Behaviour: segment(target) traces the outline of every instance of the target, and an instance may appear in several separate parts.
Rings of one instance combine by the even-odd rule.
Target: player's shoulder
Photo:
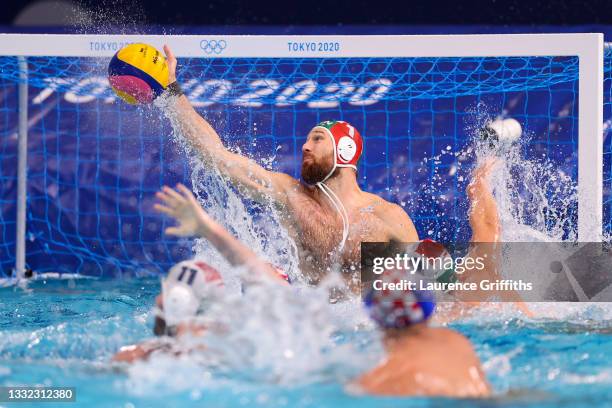
[[[426,329],[430,331],[430,336],[441,342],[448,345],[452,344],[456,347],[461,348],[472,350],[472,344],[468,338],[459,332],[455,330],[449,328],[443,327],[429,327]]]
[[[397,215],[401,216],[408,217],[408,215],[404,208],[397,204],[391,202],[385,201],[385,210],[389,213],[393,215]]]
[[[285,173],[281,172],[274,172],[273,175],[274,181],[277,186],[282,188],[288,190],[292,188],[296,188],[300,186],[300,181],[289,175]]]
[[[374,214],[384,223],[388,226],[390,233],[390,237],[399,241],[410,242],[418,240],[418,234],[411,219],[405,210],[399,205],[385,200],[379,197],[372,195],[372,206]]]
[[[398,204],[387,201],[382,198],[370,193],[367,193],[373,209],[376,214],[380,217],[384,219],[397,219],[397,217],[401,217],[402,219],[409,218],[405,210],[400,206]]]

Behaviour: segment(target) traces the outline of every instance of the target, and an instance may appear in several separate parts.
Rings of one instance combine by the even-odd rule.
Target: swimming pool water
[[[224,407],[237,406],[312,407],[445,406],[451,402],[463,406],[475,406],[475,401],[422,398],[387,398],[350,396],[342,388],[348,372],[343,368],[326,367],[316,378],[293,379],[291,384],[279,385],[267,379],[259,381],[257,376],[239,376],[214,365],[203,368],[189,358],[158,358],[129,367],[111,364],[109,359],[121,346],[142,340],[151,336],[152,306],[159,287],[159,279],[141,279],[109,280],[84,279],[33,282],[27,291],[13,287],[0,288],[0,385],[76,386],[77,403],[54,404],[46,403],[42,406],[135,407],[178,407],[193,406]],[[562,318],[524,320],[510,313],[488,317],[474,317],[451,324],[473,341],[495,391],[494,398],[476,402],[478,406],[597,407],[610,405],[609,397],[612,386],[612,327],[608,305],[600,304],[561,314]],[[352,334],[338,337],[337,342],[367,342],[370,334],[357,330]],[[555,304],[546,307],[572,310],[573,305]],[[0,403],[0,406],[28,406],[24,403],[13,404]],[[363,353],[370,349],[362,345]]]

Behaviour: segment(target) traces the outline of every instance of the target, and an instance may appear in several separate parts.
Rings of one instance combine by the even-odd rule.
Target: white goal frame
[[[603,65],[604,39],[601,33],[578,34],[498,34],[476,35],[365,35],[283,36],[269,35],[247,36],[223,35],[83,35],[61,34],[0,34],[0,56],[110,57],[126,43],[146,42],[160,49],[165,44],[170,45],[177,57],[218,58],[242,57],[297,58],[402,57],[466,57],[575,56],[579,57],[578,135],[578,240],[584,242],[596,242],[602,239],[603,151]],[[25,192],[18,200],[18,239],[17,270],[18,276],[23,273],[25,245],[18,243],[25,240]],[[19,133],[22,140],[27,137],[27,113],[20,109],[24,127]],[[25,152],[19,166],[19,178],[25,178]]]

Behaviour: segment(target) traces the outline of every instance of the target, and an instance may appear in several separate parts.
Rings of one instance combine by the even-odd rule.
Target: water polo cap
[[[334,164],[331,170],[322,181],[327,180],[334,172],[337,167],[349,167],[357,170],[357,163],[362,153],[363,147],[363,142],[360,133],[351,125],[347,122],[343,121],[323,121],[313,128],[313,130],[317,129],[323,131],[331,137],[334,149]]]
[[[175,325],[185,319],[195,316],[201,307],[202,301],[210,297],[213,291],[223,286],[223,282],[220,274],[216,269],[205,263],[200,261],[189,260],[178,263],[171,268],[167,276],[162,282],[163,315],[166,325],[171,326]]]
[[[430,318],[435,309],[435,299],[433,293],[428,291],[404,289],[406,290],[376,290],[372,287],[368,291],[365,297],[364,302],[368,310],[370,316],[381,328],[388,329],[404,329],[412,325],[425,321]],[[407,278],[407,272],[404,270],[392,269],[394,270],[387,270],[381,274],[379,279],[386,283],[398,283],[402,280]]]

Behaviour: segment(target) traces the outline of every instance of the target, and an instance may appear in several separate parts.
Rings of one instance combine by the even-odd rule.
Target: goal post
[[[489,89],[485,71],[479,72],[478,58],[576,57],[578,61],[577,129],[578,171],[578,195],[577,234],[579,242],[598,241],[602,240],[603,146],[603,63],[604,49],[603,34],[582,34],[416,35],[362,35],[289,36],[177,35],[89,35],[49,34],[0,34],[0,57],[19,57],[19,66],[24,66],[25,59],[56,56],[63,66],[48,68],[56,62],[50,60],[49,65],[31,63],[28,78],[30,85],[39,87],[43,91],[29,94],[40,101],[61,88],[66,93],[69,84],[63,82],[63,76],[70,76],[76,72],[70,58],[92,59],[90,71],[81,73],[82,88],[94,87],[90,94],[82,100],[75,90],[69,97],[76,103],[102,98],[110,102],[113,98],[102,91],[103,85],[90,82],[102,81],[105,70],[104,62],[125,44],[137,42],[148,43],[160,49],[165,44],[170,45],[177,57],[195,60],[227,61],[238,78],[241,66],[232,62],[242,59],[261,63],[265,73],[258,85],[238,97],[223,86],[227,79],[211,77],[206,85],[216,90],[208,100],[197,102],[199,107],[230,101],[234,106],[254,110],[273,98],[277,108],[302,104],[313,110],[337,107],[344,102],[362,110],[363,116],[375,118],[379,112],[369,111],[367,107],[379,101],[407,100],[422,97],[438,98],[453,94],[462,95],[469,94],[465,84],[476,87],[481,79],[485,93]],[[388,59],[428,58],[431,64],[444,64],[447,58],[465,59],[474,64],[475,75],[471,78],[469,70],[436,71],[424,86],[423,82],[402,74],[402,64],[380,68],[380,72],[387,73],[393,78],[380,77],[350,85],[339,82],[324,88],[315,82],[318,74],[332,77],[338,72],[353,72],[356,77],[376,64],[383,65]],[[540,70],[529,68],[538,75],[528,79],[522,78],[521,68],[517,68],[516,75],[498,76],[494,91],[506,85],[519,87],[515,84],[523,80],[526,87],[537,87],[540,80],[552,86],[571,74],[571,63],[570,68],[558,70],[551,66]],[[309,65],[309,61],[317,61],[318,65],[301,77],[297,75],[292,87],[283,88],[280,83],[285,72],[295,72],[299,64]],[[454,86],[435,88],[436,74],[464,78]],[[18,72],[10,72],[12,62],[8,62],[3,74],[6,80],[23,81]],[[23,218],[17,221],[18,241],[25,241]],[[289,61],[287,71],[280,65],[267,69],[275,59]],[[87,241],[69,236],[64,238],[72,245],[85,245]],[[27,138],[28,122],[21,119],[19,135]],[[360,61],[364,68],[345,66],[344,60]],[[190,92],[194,95],[205,91],[194,82]],[[127,257],[129,252],[121,242],[117,251]],[[25,208],[25,195],[20,194],[18,206]],[[24,268],[23,262],[18,261],[18,272]],[[25,245],[18,244],[19,251],[25,251]],[[23,259],[23,254],[17,254],[15,260]],[[292,147],[294,155],[298,152],[294,143]],[[383,158],[380,164],[389,164]],[[333,64],[324,61],[340,61]]]

